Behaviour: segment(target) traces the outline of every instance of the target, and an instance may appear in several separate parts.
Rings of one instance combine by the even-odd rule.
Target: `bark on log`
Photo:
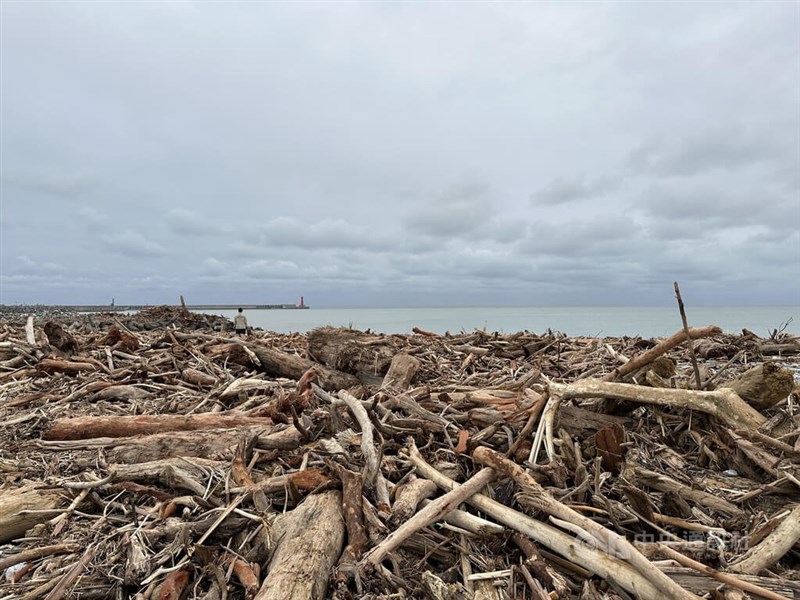
[[[401,353],[394,356],[390,366],[383,380],[381,387],[401,392],[406,391],[411,384],[421,364],[419,360],[405,353]]]
[[[181,376],[183,380],[194,385],[211,387],[217,383],[217,378],[213,376],[196,369],[188,368],[183,370]]]
[[[54,515],[46,512],[23,512],[27,511],[44,511],[58,508],[62,502],[61,490],[34,489],[30,486],[10,490],[0,493],[0,543],[4,543],[16,538],[24,536],[25,532],[35,525],[51,519]]]
[[[98,369],[93,363],[81,362],[77,362],[47,358],[42,360],[36,365],[38,369],[47,373],[61,372],[71,374],[76,374],[85,371],[92,371]]]
[[[354,375],[366,383],[380,384],[380,379],[388,370],[396,352],[395,348],[387,342],[392,338],[373,335],[352,329],[325,327],[314,330],[308,334],[308,347],[310,356],[332,369]]]
[[[271,559],[267,576],[254,600],[320,600],[325,597],[331,572],[341,553],[344,540],[344,524],[341,492],[331,491],[307,497],[296,509],[281,516],[276,522],[272,533],[276,545]]]
[[[135,435],[161,433],[171,431],[192,431],[206,429],[222,429],[258,425],[269,427],[273,424],[270,419],[262,417],[251,417],[236,411],[230,411],[226,413],[204,413],[193,415],[174,415],[170,414],[152,415],[96,417],[91,416],[57,419],[43,438],[50,440],[72,440],[102,437],[125,437]]]
[[[395,501],[392,506],[392,521],[396,523],[403,522],[410,518],[416,511],[422,500],[429,498],[436,492],[437,488],[435,484],[429,480],[414,477],[397,488],[395,492]]]
[[[360,385],[359,379],[352,375],[328,368],[319,364],[295,355],[258,345],[248,345],[247,348],[253,352],[260,362],[260,370],[270,375],[284,377],[296,380],[300,380],[305,372],[313,368],[319,375],[319,384],[323,389],[330,390],[348,389]]]
[[[604,381],[613,381],[637,370],[653,361],[658,357],[662,355],[686,341],[687,337],[687,332],[682,329],[677,332],[654,347],[630,360],[613,371],[603,378]],[[713,326],[698,328],[688,328],[688,334],[692,340],[721,334],[722,330],[719,327]]]
[[[792,391],[794,384],[793,372],[789,368],[782,367],[771,361],[767,361],[750,369],[735,379],[719,385],[719,387],[731,389],[740,397],[751,406],[759,410],[767,409],[787,398]]]
[[[732,390],[723,388],[713,391],[702,391],[656,388],[586,379],[567,384],[552,382],[548,384],[551,394],[564,398],[592,398],[599,397],[681,408],[692,408],[714,416],[733,428],[756,428],[765,422],[766,418],[747,404]]]

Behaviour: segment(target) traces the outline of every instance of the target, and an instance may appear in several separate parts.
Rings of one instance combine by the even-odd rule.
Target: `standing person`
[[[247,329],[247,320],[243,313],[243,309],[240,307],[237,314],[234,319],[234,323],[235,333],[240,336],[246,335]]]

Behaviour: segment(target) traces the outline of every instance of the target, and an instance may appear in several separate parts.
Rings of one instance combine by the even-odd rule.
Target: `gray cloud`
[[[794,3],[487,4],[343,3],[13,3],[1,3],[0,89],[0,302],[173,302],[180,293],[199,302],[294,302],[302,293],[314,306],[361,304],[672,303],[671,282],[677,279],[708,303],[799,303],[800,207],[800,15]]]

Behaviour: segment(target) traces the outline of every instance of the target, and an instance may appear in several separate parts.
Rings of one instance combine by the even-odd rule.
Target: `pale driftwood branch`
[[[730,570],[740,573],[749,574],[757,574],[760,570],[769,568],[781,559],[800,539],[800,506],[789,513],[774,530],[760,543],[751,549],[739,560],[730,566]]]
[[[46,521],[54,515],[45,511],[58,509],[62,502],[62,491],[53,489],[35,489],[31,486],[6,490],[0,496],[0,543],[4,543],[18,537],[22,537],[28,529],[39,523]]]
[[[254,600],[319,600],[325,597],[332,568],[336,564],[341,553],[344,541],[345,527],[342,511],[342,497],[340,492],[332,491],[307,497],[297,508],[277,518],[272,534],[274,549],[268,568],[268,574]]]
[[[393,550],[400,546],[410,535],[442,518],[493,480],[495,476],[493,469],[483,469],[463,484],[430,503],[388,536],[381,543],[366,554],[362,560],[362,564],[369,563],[376,567]]]
[[[497,452],[485,447],[478,447],[473,453],[473,458],[481,464],[492,467],[512,479],[526,492],[525,501],[534,507],[562,520],[572,523],[594,537],[597,542],[610,553],[622,557],[669,598],[688,599],[697,597],[679,586],[660,571],[627,540],[615,532],[599,524],[553,498],[539,483],[518,465]]]
[[[722,583],[733,586],[748,592],[752,593],[769,600],[787,600],[785,597],[757,585],[742,580],[730,574],[723,573],[690,558],[664,545],[660,545],[660,549],[662,553],[684,566],[698,571]]]
[[[651,362],[660,356],[668,352],[685,341],[687,337],[687,332],[682,329],[677,332],[654,347],[647,351],[633,358],[610,373],[603,378],[604,381],[613,381],[635,371]],[[698,328],[688,328],[688,335],[693,339],[699,339],[716,335],[720,335],[722,331],[719,327],[713,326]]]
[[[380,458],[374,442],[373,427],[368,414],[362,403],[344,390],[340,390],[337,397],[344,402],[352,412],[360,426],[362,434],[361,441],[361,449],[365,462],[364,481],[370,487],[374,486],[379,502],[383,504],[388,508],[390,501],[387,484],[380,470]]]
[[[437,489],[436,485],[432,482],[426,479],[413,478],[401,485],[395,491],[395,501],[392,506],[392,520],[395,522],[402,522],[409,518],[416,512],[417,508],[424,499],[429,498],[434,495]]]
[[[700,391],[677,389],[654,388],[629,384],[586,379],[567,384],[552,382],[548,384],[551,394],[565,398],[605,398],[674,407],[694,409],[712,415],[733,428],[756,428],[765,422],[766,418],[746,403],[730,389],[723,388],[713,391]]]
[[[0,558],[0,572],[4,571],[9,567],[18,564],[57,554],[72,553],[78,551],[78,546],[74,544],[58,544],[56,545],[44,546],[24,551]]]
[[[558,529],[525,515],[481,494],[475,494],[467,502],[496,520],[560,554],[576,564],[620,586],[641,600],[663,600],[664,596],[660,590],[626,562],[612,557],[596,548],[582,543]],[[442,490],[450,490],[459,485],[427,463],[413,446],[410,451],[410,459],[416,468],[418,475],[433,480]]]

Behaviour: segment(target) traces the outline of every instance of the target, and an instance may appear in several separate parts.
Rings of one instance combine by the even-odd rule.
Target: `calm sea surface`
[[[327,325],[349,327],[383,333],[410,333],[414,327],[441,334],[467,332],[477,329],[510,333],[525,330],[541,334],[549,329],[573,336],[633,336],[652,337],[669,336],[683,327],[678,309],[677,305],[668,307],[490,307],[424,308],[312,308],[305,310],[245,310],[249,325],[277,332],[306,332],[314,328]],[[771,331],[791,320],[785,331],[800,336],[800,306],[686,306],[687,317],[690,326],[717,325],[727,333],[739,333],[746,328],[763,337],[768,337]],[[235,311],[221,311],[220,314],[232,319]]]

